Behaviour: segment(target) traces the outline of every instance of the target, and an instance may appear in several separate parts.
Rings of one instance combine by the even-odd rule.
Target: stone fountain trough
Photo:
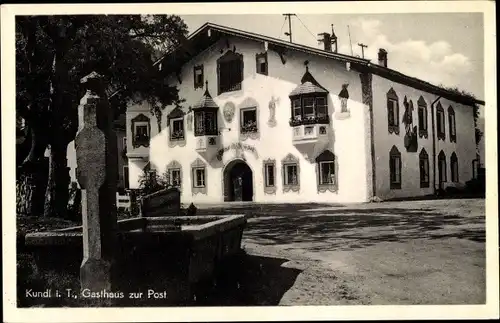
[[[219,266],[223,266],[224,262],[240,251],[243,231],[247,221],[244,215],[215,215],[211,216],[190,216],[140,217],[117,221],[118,227],[116,249],[113,253],[115,263],[112,282],[113,290],[124,292],[143,292],[142,300],[147,298],[152,302],[161,300],[162,304],[180,304],[192,300],[194,287],[199,283],[213,278]],[[82,226],[46,232],[26,234],[23,247],[34,256],[38,270],[55,270],[78,277],[83,257],[83,249]],[[136,304],[125,296],[121,304],[126,305],[127,301]]]

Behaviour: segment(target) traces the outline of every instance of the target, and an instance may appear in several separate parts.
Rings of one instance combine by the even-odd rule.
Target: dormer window
[[[149,118],[142,114],[139,114],[138,116],[131,120],[132,126],[132,144],[133,148],[136,148],[142,146],[148,147],[150,139],[150,123]]]
[[[256,54],[256,71],[258,74],[267,75],[268,75],[268,68],[267,53],[263,53],[259,54]]]
[[[241,90],[242,83],[243,79],[243,56],[232,51],[229,51],[217,60],[218,82],[218,93],[219,95],[226,92]]]
[[[291,115],[290,126],[294,127],[305,124],[329,124],[328,108],[327,99],[328,91],[319,84],[309,72],[306,60],[306,72],[302,78],[301,84],[294,89],[289,95],[291,102]]]
[[[204,65],[197,65],[199,66],[194,66],[194,87],[195,89],[199,88],[203,88],[204,79],[203,66]]]

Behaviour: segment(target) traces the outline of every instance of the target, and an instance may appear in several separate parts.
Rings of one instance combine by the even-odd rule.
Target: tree
[[[154,193],[163,189],[173,187],[169,183],[169,176],[168,171],[160,175],[155,171],[150,170],[146,168],[143,172],[139,178],[139,191],[141,196],[148,195]]]
[[[33,204],[26,207],[33,216],[42,214],[40,201],[25,198],[32,195],[29,188],[35,191],[43,188],[33,184],[43,176],[40,167],[45,151],[49,148],[49,166],[43,212],[45,216],[63,217],[66,211],[68,186],[66,152],[67,146],[75,137],[77,129],[77,106],[83,93],[79,80],[93,71],[103,76],[103,82],[108,85],[108,93],[115,93],[113,107],[117,116],[129,100],[148,100],[154,109],[161,109],[167,105],[180,102],[177,88],[167,85],[162,74],[153,63],[160,53],[170,50],[180,45],[187,35],[187,27],[180,17],[172,15],[75,15],[71,16],[16,16],[16,113],[25,120],[30,140],[30,149],[18,168],[20,178],[18,187],[28,188],[23,204]]]

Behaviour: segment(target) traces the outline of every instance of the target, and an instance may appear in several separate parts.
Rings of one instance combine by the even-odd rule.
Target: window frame
[[[170,131],[169,133],[171,142],[172,141],[181,141],[185,140],[185,133],[184,118],[182,117],[178,117],[180,118],[174,118],[170,119]],[[181,125],[181,133],[183,134],[176,136],[174,136],[174,126],[176,123],[180,123]]]
[[[336,192],[338,188],[338,169],[337,158],[330,149],[326,149],[315,159],[316,165],[315,167],[316,171],[316,176],[317,190],[319,193],[323,193],[327,191]],[[333,165],[333,183],[323,183],[323,172],[322,165],[327,163]]]
[[[193,188],[206,188],[206,168],[204,167],[195,167],[191,170],[193,170],[193,178],[194,176]],[[199,171],[201,175],[202,173],[202,183],[200,184],[198,184],[198,173]]]
[[[300,191],[300,160],[291,154],[289,154],[281,161],[282,167],[282,176],[283,192],[289,192],[291,191],[296,192]],[[296,168],[296,176],[297,182],[293,184],[288,183],[288,167],[292,167],[290,166],[295,166]]]
[[[237,91],[242,90],[242,85],[244,78],[244,66],[243,55],[232,51],[228,51],[217,60],[217,75],[218,91],[218,95],[225,93]],[[223,78],[221,74],[224,72],[229,74],[223,76],[230,78],[221,83]],[[232,77],[240,79],[233,84],[235,85],[229,84],[233,81]],[[231,66],[231,64],[235,64],[235,66]]]
[[[259,74],[268,76],[268,61],[267,52],[263,52],[265,53],[257,53],[256,56],[256,73]],[[265,68],[264,71],[261,70],[262,64],[264,64]],[[260,59],[264,59],[264,63],[260,63],[259,62]]]
[[[449,130],[450,142],[452,142],[456,143],[456,134],[457,136],[456,129],[456,119],[454,110],[452,106],[450,105],[448,109],[448,121],[449,125],[448,126]]]
[[[292,114],[293,112],[292,118],[295,120],[302,120],[302,103],[300,98],[298,98],[292,100]],[[299,111],[299,114],[296,114],[297,110]],[[297,104],[298,102],[298,106]]]
[[[249,107],[245,108],[241,108],[240,111],[240,133],[242,134],[255,133],[259,132],[258,118],[258,114],[257,107]],[[254,112],[255,116],[255,127],[252,131],[252,129],[245,129],[244,123],[244,119],[245,113],[249,113],[250,112]]]
[[[192,193],[193,195],[200,194],[207,194],[208,183],[207,164],[199,158],[198,158],[190,165],[191,181],[191,185]],[[196,171],[199,170],[203,170],[203,186],[198,185],[197,179],[197,175]]]
[[[439,101],[436,107],[436,131],[438,140],[443,140],[443,142],[446,138],[446,118],[444,110],[440,102]]]
[[[458,160],[457,156],[455,152],[453,152],[450,157],[450,168],[451,182],[455,183],[459,183],[459,169]]]
[[[302,115],[303,119],[311,119],[316,117],[315,97],[314,97],[304,96],[306,97],[302,97]],[[309,107],[312,109],[312,113],[306,114],[306,108],[310,108]],[[306,100],[311,100],[311,104],[310,105],[306,105]]]
[[[446,156],[443,150],[441,150],[438,156],[438,180],[439,183],[445,183],[448,181],[447,164]],[[442,173],[441,170],[441,165],[444,165],[444,170]],[[444,176],[443,177],[443,181],[441,181],[441,179],[439,176],[440,175]]]
[[[386,98],[387,96],[387,113],[388,131],[391,135],[393,133],[399,136],[400,130],[400,122],[399,118],[400,114],[399,109],[399,99],[396,93],[392,87],[387,93]]]
[[[389,165],[390,185],[390,189],[401,189],[402,183],[402,160],[400,151],[398,150],[396,146],[393,146],[390,152],[389,157]],[[393,167],[393,161],[394,161],[397,160],[398,162],[398,167],[396,167],[395,163]],[[400,174],[398,179],[396,175]]]
[[[194,89],[201,88],[203,89],[204,83],[204,68],[203,64],[199,64],[201,65],[195,65],[193,68],[194,85]],[[200,72],[201,78],[201,80],[198,80],[197,77],[197,72]]]
[[[274,194],[276,193],[277,183],[276,162],[274,159],[267,159],[263,161],[263,165],[264,191],[265,194]],[[270,166],[273,170],[273,185],[269,185],[269,174],[268,170]]]
[[[427,104],[423,97],[421,95],[417,103],[418,124],[419,132],[419,137],[421,138],[423,137],[427,139],[428,137],[428,115]],[[423,119],[422,121],[421,114],[421,110],[422,112]]]
[[[423,188],[429,188],[430,182],[429,156],[424,148],[423,147],[419,155],[419,161],[420,181],[420,187]]]

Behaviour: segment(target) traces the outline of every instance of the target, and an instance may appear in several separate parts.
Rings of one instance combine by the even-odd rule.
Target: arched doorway
[[[225,168],[223,173],[224,183],[224,201],[253,201],[253,172],[245,161],[238,159],[230,162]]]

